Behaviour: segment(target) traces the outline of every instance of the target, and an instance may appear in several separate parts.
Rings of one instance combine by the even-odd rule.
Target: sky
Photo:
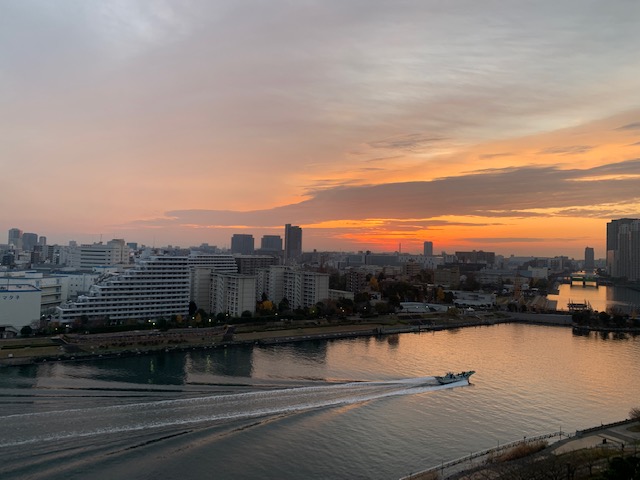
[[[421,253],[424,241],[433,241],[435,253],[480,250],[512,255],[583,257],[585,246],[594,247],[596,258],[605,257],[606,223],[615,218],[640,216],[640,3],[636,0],[414,0],[153,0],[2,0],[0,12],[0,232],[14,227],[47,236],[48,243],[89,243],[116,238],[153,246],[210,244],[228,248],[233,233],[253,234],[258,246],[262,235],[283,235],[286,222],[303,227],[303,249]]]

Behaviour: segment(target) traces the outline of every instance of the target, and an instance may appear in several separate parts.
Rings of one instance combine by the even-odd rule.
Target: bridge
[[[571,274],[571,285],[581,285],[584,287],[599,287],[599,278],[597,274],[591,273],[580,272],[576,272]]]

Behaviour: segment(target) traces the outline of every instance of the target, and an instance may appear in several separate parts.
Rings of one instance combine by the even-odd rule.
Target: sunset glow
[[[595,247],[597,259],[605,256],[606,223],[613,218],[640,216],[640,64],[638,58],[640,7],[636,2],[513,2],[497,4],[469,1],[366,2],[334,2],[187,2],[47,2],[10,0],[1,4],[0,140],[2,161],[0,231],[14,227],[47,236],[49,243],[90,242],[115,238],[151,245],[215,245],[228,248],[233,233],[268,234],[283,234],[285,222],[304,228],[303,249],[421,252],[424,240],[433,241],[435,252],[476,249],[502,254],[583,256],[585,246]]]

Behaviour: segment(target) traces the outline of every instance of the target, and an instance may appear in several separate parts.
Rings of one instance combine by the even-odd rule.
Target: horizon
[[[636,47],[640,42],[640,5],[632,1],[585,4],[580,0],[501,3],[409,1],[399,6],[382,1],[308,2],[304,4],[191,0],[187,2],[55,2],[8,0],[0,5],[2,75],[0,79],[2,166],[0,188],[7,204],[0,214],[0,232],[16,227],[61,243],[63,238],[89,244],[106,237],[132,239],[148,245],[229,245],[233,233],[282,235],[286,222],[302,227],[304,251],[397,251],[421,252],[423,241],[432,241],[435,251],[493,251],[502,255],[583,258],[585,246],[594,248],[597,258],[605,258],[606,223],[612,219],[640,216],[640,69]]]
[[[224,253],[229,253],[230,245],[221,246],[204,242],[197,244],[182,245],[174,244],[152,245],[125,238],[101,238],[95,241],[81,242],[71,239],[60,242],[50,242],[49,237],[38,232],[28,232],[23,230],[18,227],[11,228],[18,228],[25,233],[37,233],[39,237],[43,236],[47,238],[47,245],[56,245],[66,247],[70,246],[70,242],[76,241],[78,246],[96,244],[105,244],[112,240],[124,240],[125,244],[131,243],[135,243],[138,249],[146,248],[162,250],[163,249],[185,249],[197,250],[203,247],[220,249]],[[436,250],[434,245],[433,257],[438,257],[444,255],[453,255],[457,252],[469,252],[474,251],[495,253],[496,256],[500,256],[506,259],[511,257],[524,258],[547,258],[566,257],[572,260],[584,260],[585,251],[582,252],[582,256],[572,256],[559,253],[553,253],[549,255],[544,255],[505,253],[482,248],[477,248],[469,250],[460,249],[450,250]],[[304,229],[303,232],[303,253],[311,253],[315,252],[322,253],[351,254],[356,254],[367,253],[385,255],[394,255],[423,256],[423,248],[419,251],[407,251],[403,249],[391,250],[377,250],[365,249],[353,250],[304,248]],[[607,257],[600,257],[595,254],[595,261],[605,261]],[[260,248],[256,245],[254,254],[260,254]],[[253,236],[256,243],[261,239],[249,233],[247,233]],[[284,234],[282,238],[284,242]]]

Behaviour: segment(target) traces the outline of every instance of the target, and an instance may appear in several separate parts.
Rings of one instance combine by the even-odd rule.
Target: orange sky
[[[232,233],[269,234],[283,234],[285,222],[303,226],[303,250],[319,249],[421,252],[424,240],[433,241],[435,252],[480,249],[503,254],[582,257],[586,246],[595,247],[597,257],[604,257],[606,223],[613,218],[640,217],[640,67],[638,57],[640,6],[634,2],[538,2],[534,4],[420,1],[402,2],[402,6],[374,0],[367,4],[366,16],[358,2],[230,2],[82,2],[63,0],[53,5],[11,0],[0,4],[1,43],[0,190],[3,194],[0,229],[16,228],[48,236],[49,243],[88,242],[118,238],[153,245],[229,245]]]

